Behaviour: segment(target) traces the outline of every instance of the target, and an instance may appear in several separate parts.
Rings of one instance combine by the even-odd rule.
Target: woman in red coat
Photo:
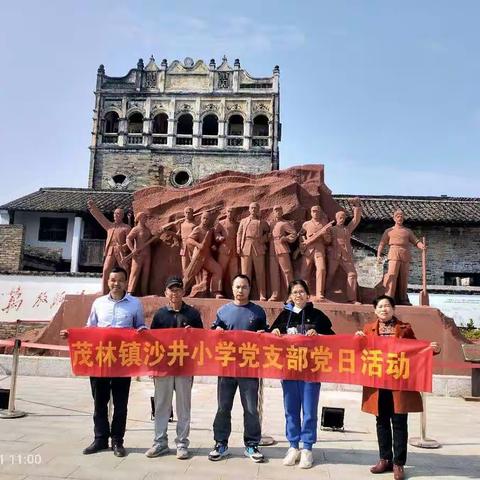
[[[408,412],[421,412],[423,408],[421,394],[415,391],[401,391],[363,387],[362,411],[376,415],[376,426],[380,458],[377,464],[369,469],[373,473],[382,473],[393,470],[395,480],[404,480],[404,466],[406,462],[408,434]],[[373,301],[376,319],[371,323],[365,324],[363,331],[359,331],[355,334],[362,336],[368,335],[391,336],[398,338],[414,339],[416,338],[410,324],[402,322],[394,316],[395,303],[393,299],[386,295],[381,295]],[[441,351],[438,342],[432,342],[431,347],[435,355]],[[392,450],[392,438],[393,440],[393,453]]]

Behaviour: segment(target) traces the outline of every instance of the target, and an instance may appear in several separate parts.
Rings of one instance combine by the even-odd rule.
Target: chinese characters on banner
[[[271,334],[242,331],[214,331],[198,329],[177,329],[149,330],[138,333],[132,329],[100,328],[69,329],[69,342],[72,370],[75,375],[102,376],[114,377],[151,375],[158,376],[185,375],[256,377],[354,384],[398,390],[432,391],[432,353],[428,342],[371,336],[363,337],[344,335],[310,337],[295,335],[276,337]]]

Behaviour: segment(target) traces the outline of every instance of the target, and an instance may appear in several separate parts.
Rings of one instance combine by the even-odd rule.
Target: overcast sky
[[[281,168],[303,163],[324,163],[326,183],[334,193],[424,195],[480,196],[480,37],[478,1],[404,0],[395,2],[379,0],[284,1],[138,1],[62,0],[2,2],[0,37],[0,168],[0,205],[44,186],[87,187],[96,70],[103,62],[107,75],[122,76],[135,66],[139,57],[174,60],[215,58],[218,64],[225,53],[232,64],[236,57],[252,76],[269,76],[275,64],[280,65],[282,140],[280,147]]]

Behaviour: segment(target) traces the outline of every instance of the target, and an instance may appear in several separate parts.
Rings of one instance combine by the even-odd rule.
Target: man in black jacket
[[[178,419],[176,431],[177,435],[175,441],[178,459],[188,459],[188,454],[191,406],[191,392],[193,377],[183,376],[169,376],[165,377],[154,377],[155,429],[155,436],[153,445],[144,455],[151,458],[169,453],[167,432],[174,390],[175,390],[177,415]],[[204,328],[199,311],[183,302],[184,288],[182,279],[178,277],[171,277],[166,282],[165,295],[168,301],[168,305],[159,309],[155,314],[150,329],[175,328]]]

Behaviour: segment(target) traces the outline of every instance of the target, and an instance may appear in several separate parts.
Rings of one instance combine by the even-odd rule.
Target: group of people
[[[308,300],[310,295],[307,283],[300,279],[291,281],[288,286],[288,298],[283,310],[269,328],[264,309],[249,300],[251,285],[249,276],[239,274],[234,277],[232,284],[233,301],[219,308],[212,329],[245,330],[276,335],[333,335],[332,325],[328,317]],[[363,393],[362,410],[376,416],[380,458],[377,464],[370,469],[373,474],[393,471],[395,480],[403,480],[407,449],[407,412],[422,410],[422,402],[419,392],[395,391],[365,387]],[[261,436],[258,397],[260,380],[256,378],[219,377],[217,389],[218,406],[213,425],[215,446],[208,455],[209,460],[217,461],[229,456],[228,442],[231,432],[231,413],[236,392],[238,387],[244,412],[244,435],[245,455],[255,462],[264,462],[264,456],[259,447]],[[298,380],[282,380],[282,385],[286,425],[286,437],[290,444],[282,463],[288,467],[299,463],[300,468],[311,468],[313,464],[312,449],[317,440],[317,415],[321,383]],[[94,407],[94,440],[82,453],[91,454],[109,448],[109,437],[114,455],[121,457],[127,455],[124,446],[130,378],[100,378],[90,377]],[[144,454],[150,458],[170,453],[167,434],[173,396],[175,390],[177,419],[175,444],[177,459],[189,459],[189,443],[192,377],[182,376],[154,377],[155,432],[153,444]],[[141,301],[127,293],[127,271],[115,266],[108,276],[109,293],[94,300],[86,327],[104,327],[146,329]],[[199,311],[182,301],[185,291],[182,277],[170,277],[165,283],[165,294],[168,304],[155,313],[150,328],[204,328]],[[375,319],[356,335],[374,335],[415,338],[412,327],[394,317],[395,302],[391,297],[384,295],[375,300]],[[114,410],[111,424],[108,419],[108,404],[111,395],[113,399]],[[439,344],[432,342],[431,347],[436,354],[440,351]],[[68,332],[62,329],[61,336],[66,339]]]

